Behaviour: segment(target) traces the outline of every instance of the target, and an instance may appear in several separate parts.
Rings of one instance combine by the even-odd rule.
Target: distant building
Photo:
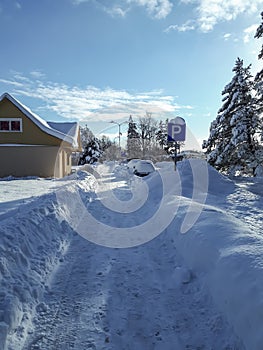
[[[71,156],[72,152],[81,151],[81,146],[79,128],[78,123],[74,122],[70,123],[65,123],[47,122],[34,113],[8,93],[4,93],[0,98],[0,177],[14,176],[17,177],[31,176],[48,177],[63,177],[71,173]]]

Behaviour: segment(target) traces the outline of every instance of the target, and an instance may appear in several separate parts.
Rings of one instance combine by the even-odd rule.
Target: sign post
[[[168,133],[167,131],[168,137],[168,142],[170,142],[174,143],[175,149],[174,157],[175,169],[176,171],[177,154],[177,150],[179,147],[178,141],[185,141],[186,131],[186,124],[184,119],[180,117],[175,117],[177,118],[171,119],[168,123]]]

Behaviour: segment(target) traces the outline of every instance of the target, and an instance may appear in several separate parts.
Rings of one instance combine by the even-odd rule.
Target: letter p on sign
[[[168,124],[168,142],[174,142],[181,141],[185,141],[186,129],[186,124],[184,119],[180,117],[176,117],[176,118],[171,120]]]

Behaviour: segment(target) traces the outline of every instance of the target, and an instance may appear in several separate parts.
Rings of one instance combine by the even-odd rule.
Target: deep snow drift
[[[263,294],[262,190],[262,179],[240,179],[234,182],[220,175],[202,161],[180,161],[176,175],[172,163],[165,162],[157,164],[159,171],[142,179],[135,177],[124,167],[113,163],[104,164],[95,169],[102,177],[82,171],[62,181],[33,179],[0,181],[1,196],[0,211],[0,349],[16,350],[43,349],[109,349],[113,350],[232,349],[262,350]],[[119,241],[131,244],[125,248],[112,248],[107,237],[112,237],[117,242],[114,232],[119,233]],[[96,219],[87,227],[86,215],[83,208]],[[106,246],[94,244],[85,238],[96,241],[100,235]],[[123,232],[135,234],[127,240],[123,240]],[[19,186],[20,197],[16,199],[13,190]],[[168,181],[161,191],[160,173],[163,181]],[[174,216],[168,220],[168,215],[175,207]],[[162,230],[156,229],[157,219]]]

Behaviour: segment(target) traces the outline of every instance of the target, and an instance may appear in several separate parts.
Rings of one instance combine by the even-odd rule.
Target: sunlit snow
[[[262,179],[240,178],[230,181],[208,165],[207,193],[203,192],[205,187],[194,181],[198,178],[188,160],[178,163],[176,176],[172,162],[157,163],[157,172],[143,178],[136,177],[124,166],[113,162],[93,167],[101,177],[96,177],[83,169],[63,180],[47,179],[3,179],[0,183],[0,349],[9,350],[53,349],[144,350],[225,350],[262,350],[263,296]],[[160,188],[160,172],[173,174],[167,185],[167,196],[164,201],[168,209],[176,203],[177,209],[173,218],[155,238],[151,239],[150,232],[142,232],[141,244],[124,248],[113,248],[92,243],[88,238],[101,235],[100,226],[130,231],[150,222],[160,207],[164,195]],[[73,221],[73,213],[79,222],[83,222],[83,206],[98,222],[96,232],[90,232],[87,226],[87,236],[80,235],[79,228]],[[200,214],[182,234],[181,227],[191,208],[194,213],[201,208]],[[69,198],[64,204],[61,200],[61,192]],[[75,198],[81,198],[82,207],[76,202]],[[144,226],[149,231],[150,224]]]

